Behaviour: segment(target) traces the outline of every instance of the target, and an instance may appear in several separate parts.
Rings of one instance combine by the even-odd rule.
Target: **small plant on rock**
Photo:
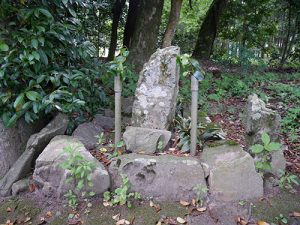
[[[137,192],[129,192],[130,188],[130,182],[127,176],[123,175],[121,175],[122,177],[122,184],[120,187],[116,189],[112,192],[106,191],[103,196],[104,198],[104,202],[111,206],[116,205],[124,205],[126,204],[128,208],[131,208],[132,205],[130,200],[133,199],[135,199],[136,200],[141,198],[141,194]]]
[[[201,184],[197,184],[199,185],[196,185],[193,189],[196,195],[196,203],[197,205],[202,206],[203,204],[203,199],[205,196],[207,191],[208,191],[207,187]]]
[[[76,209],[78,202],[78,197],[80,196],[84,198],[88,195],[91,197],[96,194],[93,192],[89,192],[81,191],[86,187],[93,187],[92,177],[91,175],[96,166],[94,162],[91,162],[85,159],[82,155],[77,149],[82,145],[69,145],[63,149],[63,153],[67,155],[66,159],[61,165],[62,168],[69,171],[68,177],[65,183],[74,183],[75,187],[75,190],[69,190],[64,196],[68,199],[68,203],[71,208]]]
[[[261,171],[267,171],[272,169],[271,162],[271,153],[280,149],[281,148],[281,144],[276,142],[271,142],[270,137],[266,132],[262,133],[261,139],[263,144],[256,144],[250,147],[250,148],[252,152],[253,153],[258,156],[258,160],[256,162],[256,168]]]

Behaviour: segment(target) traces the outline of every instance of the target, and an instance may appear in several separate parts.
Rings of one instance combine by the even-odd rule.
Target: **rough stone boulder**
[[[135,94],[135,98],[132,110],[132,126],[156,129],[168,129],[174,117],[176,105],[176,98],[178,93],[179,71],[179,67],[176,62],[176,58],[180,51],[179,47],[171,46],[163,49],[159,49],[153,54],[148,62],[144,66],[140,74],[138,83]]]
[[[94,122],[88,122],[81,124],[77,127],[73,133],[73,136],[81,141],[87,149],[94,149],[96,146],[97,148],[97,140],[96,136],[100,134],[100,133],[104,131],[101,126],[93,121]]]
[[[85,148],[81,142],[77,139],[73,137],[67,136],[55,136],[40,155],[36,161],[35,169],[33,175],[33,179],[36,184],[41,190],[45,195],[58,197],[62,197],[69,189],[74,190],[76,185],[73,183],[66,184],[66,180],[69,176],[69,171],[61,167],[62,163],[69,157],[63,150],[65,147],[72,146],[76,146],[76,150],[86,159],[95,163],[96,167],[91,175],[92,177],[93,187],[88,187],[85,191],[93,191],[98,195],[104,193],[110,186],[110,180],[109,175],[104,166],[91,155]]]
[[[141,193],[143,198],[149,198],[151,197],[156,200],[170,201],[184,199],[192,199],[195,195],[193,188],[200,184],[206,187],[206,182],[204,176],[204,172],[200,163],[197,159],[190,157],[179,157],[167,155],[155,156],[141,155],[133,153],[134,154],[129,154],[120,156],[113,161],[109,167],[109,171],[112,178],[114,188],[121,186],[121,174],[125,175],[129,178],[131,185],[131,191],[136,191]]]
[[[123,134],[123,138],[125,142],[127,149],[133,152],[138,153],[142,153],[151,154],[156,152],[161,151],[165,148],[169,141],[171,137],[171,133],[170,131],[154,129],[135,127],[127,127],[125,133]]]
[[[26,144],[30,136],[35,133],[42,129],[46,122],[47,122],[46,118],[30,124],[26,123],[24,119],[20,119],[13,128],[6,128],[1,121],[0,124],[0,179],[5,175],[21,154],[24,152]]]
[[[245,119],[246,134],[246,149],[250,150],[249,149],[252,145],[257,144],[262,144],[261,137],[262,133],[265,132],[270,136],[271,141],[276,142],[280,142],[280,138],[279,136],[281,129],[281,124],[280,126],[281,119],[280,115],[276,112],[266,107],[265,103],[255,94],[248,96],[248,98]],[[271,161],[272,169],[271,173],[278,175],[278,170],[285,170],[286,161],[283,154],[283,149],[273,152],[271,155]]]
[[[105,130],[110,130],[114,129],[115,123],[114,118],[112,117],[104,116],[100,114],[96,114],[92,122],[98,126],[101,127]]]
[[[260,175],[256,172],[253,158],[248,153],[244,151],[237,145],[222,145],[215,147],[205,147],[201,156],[201,160],[206,166],[209,186],[211,195],[215,200],[228,201],[232,201],[244,199],[250,199],[263,196],[263,181]]]
[[[11,189],[13,184],[19,180],[23,178],[30,173],[31,169],[34,164],[34,161],[48,144],[52,138],[58,135],[64,134],[67,128],[68,122],[69,121],[67,116],[63,114],[58,114],[50,123],[39,132],[32,135],[29,139],[25,150],[22,154],[6,174],[0,181],[0,196],[6,196],[11,194]]]

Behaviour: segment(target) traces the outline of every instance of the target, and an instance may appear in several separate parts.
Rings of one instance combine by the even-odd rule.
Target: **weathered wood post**
[[[115,149],[121,140],[121,95],[122,89],[120,75],[116,75],[114,79],[114,83],[115,101]]]
[[[191,131],[190,136],[191,134],[191,141],[190,152],[192,156],[194,156],[196,155],[197,137],[197,120],[198,102],[198,80],[193,74],[191,77],[191,90],[192,94],[191,113]]]

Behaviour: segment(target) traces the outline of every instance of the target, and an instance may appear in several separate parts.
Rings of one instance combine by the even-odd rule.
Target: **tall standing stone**
[[[271,141],[276,142],[280,142],[280,138],[279,135],[281,131],[281,124],[280,126],[281,119],[280,115],[276,112],[266,107],[265,103],[255,94],[248,96],[246,112],[246,119],[245,123],[246,131],[246,148],[248,151],[250,147],[255,144],[261,144],[261,136],[264,131],[270,136]],[[272,173],[277,175],[279,170],[284,170],[286,162],[283,153],[283,149],[271,153],[271,157]]]
[[[180,53],[180,47],[171,46],[163,49],[159,49],[153,54],[148,62],[144,66],[142,71],[141,71],[135,95],[132,112],[132,126],[156,129],[168,129],[175,115],[176,103],[176,98],[178,93],[179,71],[179,67],[176,62],[176,58]]]

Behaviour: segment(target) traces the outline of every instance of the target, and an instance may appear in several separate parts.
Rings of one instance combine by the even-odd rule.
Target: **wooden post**
[[[191,79],[191,90],[192,94],[191,113],[191,134],[190,132],[191,137],[191,141],[190,152],[192,156],[194,156],[196,155],[197,137],[197,120],[198,102],[198,81],[192,74]]]
[[[114,81],[115,101],[115,150],[117,145],[121,140],[121,93],[122,89],[121,84],[120,75],[116,75]]]

